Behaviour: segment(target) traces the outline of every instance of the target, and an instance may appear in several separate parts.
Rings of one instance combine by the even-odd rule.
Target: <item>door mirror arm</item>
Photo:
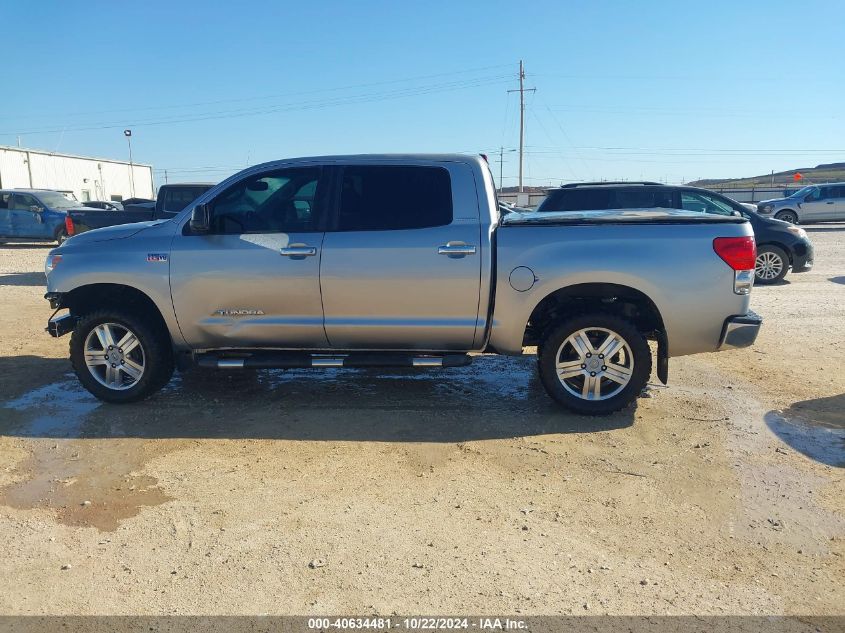
[[[198,234],[204,234],[210,232],[210,211],[208,205],[204,203],[197,205],[193,208],[190,223],[191,232]]]

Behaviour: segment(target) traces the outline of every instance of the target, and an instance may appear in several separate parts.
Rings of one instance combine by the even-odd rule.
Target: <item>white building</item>
[[[133,197],[154,199],[153,169],[151,165],[132,163],[109,159],[93,158],[6,146],[0,146],[0,188],[6,189],[21,188],[48,189],[73,193],[79,201],[98,200],[121,200]]]

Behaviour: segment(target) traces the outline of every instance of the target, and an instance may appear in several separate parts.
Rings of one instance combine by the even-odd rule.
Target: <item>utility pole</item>
[[[524,82],[525,74],[523,60],[519,61],[519,90],[509,90],[508,92],[520,92],[520,124],[519,147],[519,173],[518,190],[520,193],[524,191],[523,182],[523,170],[524,148],[524,113],[525,109],[524,92],[535,92],[537,88],[524,88]]]

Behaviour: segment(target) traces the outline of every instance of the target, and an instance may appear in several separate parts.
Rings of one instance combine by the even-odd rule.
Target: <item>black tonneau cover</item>
[[[502,226],[539,225],[584,224],[674,224],[697,223],[743,223],[748,221],[741,216],[725,216],[700,212],[663,208],[652,208],[648,209],[617,209],[581,211],[531,212],[526,213],[514,212],[504,215],[501,220]]]

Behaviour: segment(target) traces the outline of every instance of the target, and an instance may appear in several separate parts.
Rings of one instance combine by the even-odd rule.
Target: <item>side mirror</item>
[[[196,205],[193,209],[190,224],[191,231],[195,233],[207,233],[210,229],[210,212],[207,204],[204,203]]]
[[[30,211],[34,213],[37,213],[42,211],[43,210],[40,206],[36,205],[31,205],[29,208]]]

